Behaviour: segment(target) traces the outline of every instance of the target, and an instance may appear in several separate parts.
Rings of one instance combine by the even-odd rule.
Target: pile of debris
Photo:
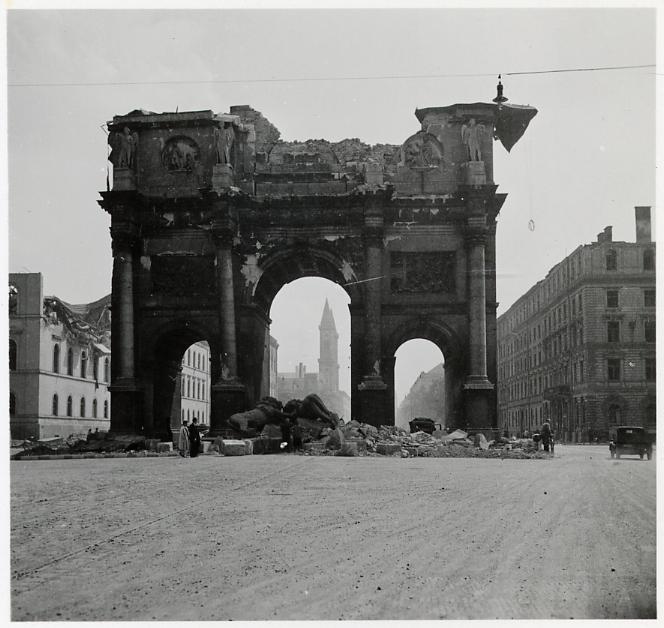
[[[504,438],[489,440],[481,433],[471,434],[462,430],[456,430],[450,433],[438,429],[431,434],[421,431],[411,433],[406,429],[395,426],[381,426],[377,428],[371,425],[352,420],[336,429],[324,428],[303,433],[302,446],[305,454],[350,456],[367,455],[384,455],[404,457],[469,457],[522,459],[527,458],[546,458],[546,454],[537,450],[536,444],[530,439],[511,440]]]
[[[71,435],[66,438],[57,437],[38,440],[27,440],[22,443],[23,450],[11,456],[11,460],[19,460],[26,457],[49,455],[66,455],[96,453],[125,453],[149,450],[164,453],[171,450],[172,446],[168,443],[161,443],[149,440],[142,436],[130,435],[110,435],[106,431],[87,434]]]

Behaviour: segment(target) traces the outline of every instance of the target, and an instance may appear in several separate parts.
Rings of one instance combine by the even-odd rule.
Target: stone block
[[[397,443],[376,443],[376,453],[383,455],[393,455],[401,452],[401,444]]]
[[[246,446],[244,440],[221,440],[221,453],[225,456],[238,456],[246,454]]]
[[[353,449],[359,453],[365,453],[367,449],[367,444],[365,439],[359,438],[346,438],[345,445],[350,448]]]
[[[303,450],[305,453],[320,454],[324,452],[326,448],[325,443],[319,442],[313,442],[303,443]]]
[[[253,446],[253,440],[251,439],[244,439],[245,449],[245,455],[253,455],[254,451]]]
[[[163,453],[173,451],[173,444],[170,442],[159,442],[156,451],[159,453]]]

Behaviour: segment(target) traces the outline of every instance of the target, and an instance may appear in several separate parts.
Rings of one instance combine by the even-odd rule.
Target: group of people
[[[178,449],[180,456],[193,458],[198,456],[201,444],[201,438],[198,426],[198,420],[195,416],[190,426],[187,420],[183,420],[179,435],[178,444]]]

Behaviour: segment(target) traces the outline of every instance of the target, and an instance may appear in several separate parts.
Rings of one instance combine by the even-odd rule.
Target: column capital
[[[114,255],[120,252],[125,252],[133,248],[138,238],[139,232],[137,225],[132,221],[113,221],[110,231],[112,242],[112,247]]]

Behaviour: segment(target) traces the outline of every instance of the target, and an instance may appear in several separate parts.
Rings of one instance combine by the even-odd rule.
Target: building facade
[[[184,353],[182,361],[182,370],[179,376],[180,419],[190,421],[196,417],[200,424],[209,424],[210,418],[209,410],[210,402],[210,352],[209,345],[205,341],[195,343]]]
[[[276,397],[283,403],[295,398],[301,399],[309,394],[317,394],[331,411],[350,421],[350,398],[346,392],[339,390],[338,335],[332,311],[326,299],[319,327],[319,372],[307,373],[304,363],[299,363],[294,373],[277,373],[277,392]]]
[[[111,371],[110,332],[110,295],[91,304],[71,305],[55,297],[43,297],[43,276],[39,273],[18,273],[9,275],[9,362],[10,432],[13,439],[64,437],[74,434],[84,434],[91,429],[108,430],[110,426],[110,395],[108,389]]]
[[[606,227],[594,243],[581,246],[550,270],[545,279],[537,283],[498,318],[498,412],[500,429],[516,434],[538,429],[547,420],[559,439],[568,442],[584,442],[607,439],[611,426],[629,424],[654,428],[656,421],[656,303],[655,243],[651,240],[650,207],[636,207],[636,242],[613,242],[611,227]]]

